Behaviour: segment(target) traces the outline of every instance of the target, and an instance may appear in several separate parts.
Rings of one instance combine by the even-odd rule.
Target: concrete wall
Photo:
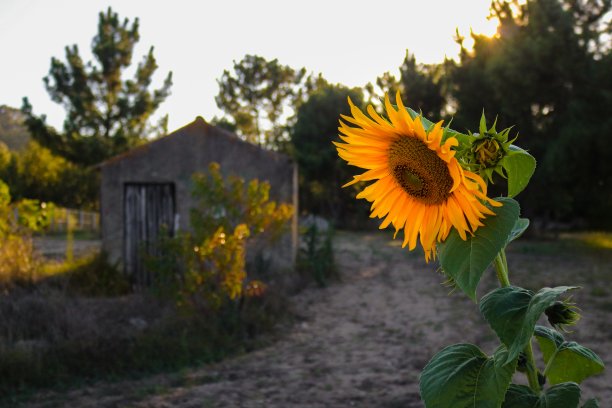
[[[294,204],[297,213],[297,167],[287,156],[265,150],[241,140],[235,135],[220,128],[209,125],[199,116],[194,122],[164,137],[110,159],[100,165],[101,175],[101,224],[103,248],[109,255],[111,261],[122,263],[124,247],[124,196],[124,183],[170,182],[175,184],[176,204],[179,217],[179,230],[189,229],[189,212],[192,207],[191,186],[191,177],[194,172],[205,172],[212,161],[219,162],[224,175],[234,174],[247,180],[255,178],[271,182],[270,196],[273,200]],[[267,256],[271,258],[275,269],[292,267],[297,249],[297,218],[294,214],[290,232]]]

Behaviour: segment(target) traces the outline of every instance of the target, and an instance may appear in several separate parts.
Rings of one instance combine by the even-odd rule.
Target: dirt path
[[[345,407],[409,408],[423,406],[418,393],[418,374],[431,356],[446,345],[461,342],[473,342],[489,353],[494,350],[496,339],[480,317],[476,306],[459,293],[448,297],[448,289],[440,285],[443,279],[435,270],[435,265],[425,265],[420,252],[408,253],[398,247],[399,241],[390,241],[388,234],[358,234],[339,233],[335,243],[336,257],[343,281],[324,289],[308,289],[294,298],[295,308],[305,319],[292,327],[272,346],[225,362],[173,375],[157,376],[141,380],[99,385],[74,391],[68,394],[38,396],[31,406],[112,407],[302,407],[306,408]],[[612,335],[609,324],[610,313],[602,305],[612,305],[610,292],[604,293],[603,299],[587,296],[598,282],[582,283],[586,295],[575,298],[588,316],[579,325],[573,338],[597,351],[607,364],[609,370],[602,376],[587,380],[583,387],[585,396],[598,395],[602,407],[612,407]],[[530,270],[540,262],[554,267],[554,281],[564,276],[558,272],[563,268],[581,272],[578,261],[571,253],[566,256],[524,253],[520,251],[511,258],[511,268],[518,269],[517,280],[530,277]],[[483,281],[483,291],[494,286],[493,278]],[[609,265],[606,257],[601,265]]]

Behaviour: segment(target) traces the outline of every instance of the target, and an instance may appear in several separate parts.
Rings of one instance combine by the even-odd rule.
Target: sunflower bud
[[[504,151],[500,142],[493,137],[485,138],[476,141],[473,146],[473,150],[476,162],[481,166],[487,168],[496,166],[499,161],[504,157]]]
[[[496,126],[496,120],[490,128],[487,128],[484,112],[480,120],[479,133],[469,134],[474,138],[465,158],[467,162],[467,166],[484,178],[493,182],[492,176],[495,171],[503,177],[506,177],[503,170],[503,159],[510,153],[509,148],[513,140],[509,141],[508,138],[510,127],[497,133]]]
[[[580,315],[578,312],[578,308],[573,304],[567,301],[556,301],[544,311],[550,324],[558,330],[565,331],[565,326],[574,325],[580,319]]]

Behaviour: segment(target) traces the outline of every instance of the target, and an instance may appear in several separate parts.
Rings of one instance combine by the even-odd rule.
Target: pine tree
[[[149,90],[153,75],[158,67],[151,47],[137,67],[133,79],[123,80],[123,71],[131,65],[134,46],[140,40],[138,17],[131,24],[127,18],[121,22],[117,14],[109,7],[106,13],[100,12],[97,35],[93,38],[92,47],[95,62],[83,62],[76,45],[65,47],[66,63],[52,57],[49,73],[44,79],[45,86],[53,101],[62,105],[66,110],[63,131],[59,132],[47,125],[45,115],[36,116],[28,99],[24,98],[22,110],[26,116],[26,124],[34,139],[52,151],[79,165],[88,166],[98,163],[143,142],[147,136],[166,131],[167,115],[156,125],[150,125],[150,118],[169,94],[172,83],[172,72],[168,73],[162,86],[156,90]]]

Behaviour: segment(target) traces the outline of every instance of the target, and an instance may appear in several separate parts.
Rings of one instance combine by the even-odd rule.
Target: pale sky
[[[19,108],[22,97],[28,96],[36,114],[46,114],[51,125],[61,128],[65,112],[62,107],[52,102],[46,92],[42,79],[48,72],[52,56],[65,61],[64,46],[77,44],[85,61],[91,60],[90,44],[97,30],[98,14],[109,6],[122,18],[140,18],[140,41],[135,51],[133,62],[138,63],[152,44],[159,67],[155,79],[158,87],[168,71],[174,71],[172,93],[158,111],[159,115],[169,113],[169,131],[191,122],[198,115],[208,119],[221,114],[213,99],[219,90],[216,80],[246,54],[257,54],[269,60],[276,58],[283,64],[296,68],[305,67],[309,72],[320,73],[330,82],[362,87],[387,71],[397,74],[407,48],[416,55],[417,62],[441,62],[445,56],[456,57],[459,48],[453,39],[457,27],[467,38],[471,27],[476,32],[490,35],[495,32],[495,23],[487,20],[490,0],[311,0],[298,2],[289,0],[176,0],[172,1],[110,0],[0,0],[0,40],[2,55],[0,66],[0,103]]]

